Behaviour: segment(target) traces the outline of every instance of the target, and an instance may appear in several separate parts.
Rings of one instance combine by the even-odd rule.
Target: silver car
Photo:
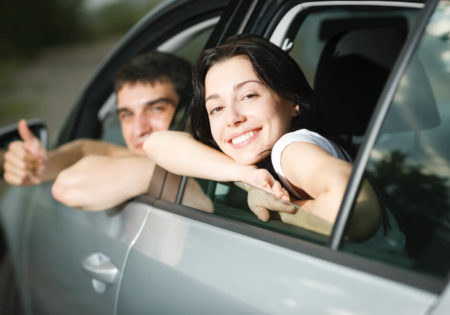
[[[138,197],[121,206],[97,212],[86,212],[66,207],[52,198],[49,182],[33,187],[9,187],[0,199],[2,231],[0,314],[7,314],[225,314],[450,314],[450,289],[448,278],[450,263],[450,31],[450,1],[392,1],[234,0],[230,1],[184,0],[166,2],[137,23],[110,54],[77,100],[58,138],[50,147],[55,147],[81,137],[96,138],[123,144],[117,119],[112,115],[115,103],[111,77],[129,58],[152,49],[171,52],[194,61],[202,49],[220,44],[229,35],[246,32],[264,36],[290,53],[299,64],[317,93],[317,105],[324,119],[352,144],[355,156],[354,169],[336,222],[327,236],[275,220],[260,223],[248,208],[245,193],[232,183],[198,180],[214,204],[214,213],[207,213],[182,204],[186,178],[169,181],[172,175],[163,170],[151,182],[157,194]],[[374,185],[387,213],[379,233],[365,242],[352,242],[345,239],[345,230],[352,217],[352,209],[361,181],[366,178]],[[3,147],[14,137],[14,129],[0,131],[0,142]],[[181,112],[172,124],[173,129],[185,129],[186,114]],[[44,126],[35,122],[35,129],[45,139]]]

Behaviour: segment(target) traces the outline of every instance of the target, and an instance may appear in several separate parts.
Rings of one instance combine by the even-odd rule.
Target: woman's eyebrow
[[[233,89],[236,90],[249,83],[254,83],[261,84],[262,86],[262,82],[258,80],[250,79],[252,80],[247,80],[239,83],[235,85],[234,85]]]
[[[214,99],[218,99],[219,97],[220,96],[216,93],[213,93],[215,94],[209,95],[209,96],[205,98],[205,105],[208,101],[209,100]]]
[[[233,90],[235,91],[237,90],[246,84],[251,83],[256,83],[262,85],[264,84],[261,81],[252,79],[251,80],[247,80],[236,84],[233,86]],[[209,100],[214,99],[218,99],[219,97],[220,96],[216,93],[214,93],[205,98],[205,105],[208,101]]]

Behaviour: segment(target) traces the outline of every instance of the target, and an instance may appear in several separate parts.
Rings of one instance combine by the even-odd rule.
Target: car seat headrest
[[[315,97],[314,102],[319,114],[319,119],[323,120],[337,135],[359,136],[364,134],[367,125],[392,67],[405,39],[403,34],[391,28],[369,28],[348,31],[335,35],[326,42],[319,61],[314,84]]]

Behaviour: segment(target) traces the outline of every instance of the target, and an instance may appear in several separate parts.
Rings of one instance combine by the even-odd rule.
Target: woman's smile
[[[232,136],[227,142],[237,149],[242,148],[244,147],[255,139],[258,135],[262,128],[258,128],[253,130],[252,130],[236,135]]]

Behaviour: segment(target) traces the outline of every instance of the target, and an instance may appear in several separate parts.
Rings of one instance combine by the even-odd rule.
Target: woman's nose
[[[244,114],[239,110],[238,106],[234,105],[227,107],[227,125],[230,126],[236,126],[241,124],[241,123],[246,121],[246,118]]]

